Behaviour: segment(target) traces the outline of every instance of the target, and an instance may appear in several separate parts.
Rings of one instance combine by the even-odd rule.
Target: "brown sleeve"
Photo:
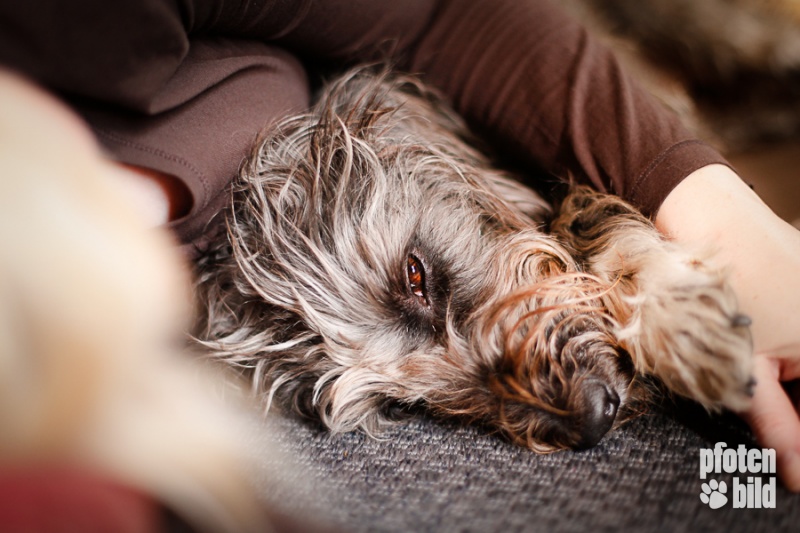
[[[264,14],[250,13],[238,29],[251,38],[270,34],[282,45],[308,58],[351,62],[371,60],[392,52],[403,68],[418,73],[449,96],[459,111],[501,149],[563,177],[569,174],[599,190],[617,194],[654,217],[663,200],[682,179],[695,170],[712,163],[728,164],[719,153],[687,132],[676,117],[637,85],[622,69],[612,54],[550,0],[410,0],[403,2],[388,0],[332,0],[304,4],[290,28],[279,34]],[[217,10],[203,18],[202,27],[235,28],[232,12]]]
[[[226,189],[253,144],[256,135],[270,124],[308,107],[310,98],[306,73],[299,60],[281,48],[248,38],[229,39],[208,31],[192,31],[191,25],[198,15],[187,5],[161,0],[79,0],[63,3],[32,0],[0,3],[0,63],[16,69],[60,94],[85,118],[110,156],[123,162],[152,169],[178,177],[189,197],[190,210],[170,225],[182,242],[201,246],[207,226],[227,200]],[[302,14],[302,3],[273,2],[264,11],[275,28],[291,28]],[[213,8],[213,2],[197,2]]]
[[[455,101],[456,108],[490,135],[493,142],[562,176],[567,171],[601,191],[612,192],[633,203],[649,216],[653,216],[672,189],[691,172],[710,163],[726,163],[719,153],[692,137],[675,117],[628,77],[611,53],[549,0],[445,0],[432,25],[413,51],[410,67],[425,74],[427,80],[440,88]]]
[[[78,0],[69,3],[28,1],[3,4],[0,8],[0,60],[71,98],[89,120],[106,148],[121,160],[178,175],[192,194],[192,212],[173,225],[184,242],[198,238],[221,202],[221,195],[260,128],[308,104],[308,91],[304,71],[294,58],[265,41],[311,60],[326,59],[339,63],[371,60],[393,50],[402,67],[418,72],[448,95],[463,114],[503,148],[562,176],[566,170],[599,189],[620,194],[652,216],[671,189],[692,170],[723,159],[714,151],[686,134],[673,116],[658,106],[622,73],[614,58],[548,0],[350,0],[253,2],[249,0],[120,0],[112,4],[99,0]]]
[[[289,115],[305,111],[309,106],[310,96],[305,70],[297,59],[282,49],[255,41],[209,38],[192,40],[190,49],[168,82],[150,100],[151,111],[139,112],[80,99],[73,100],[73,104],[91,126],[100,143],[114,159],[130,164],[156,170],[179,179],[188,195],[188,210],[168,225],[182,243],[192,243],[186,250],[191,257],[194,248],[204,248],[209,225],[229,199],[228,185],[249,153],[259,133]]]

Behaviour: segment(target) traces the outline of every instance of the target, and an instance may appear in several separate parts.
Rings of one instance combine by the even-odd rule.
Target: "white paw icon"
[[[718,483],[717,481],[712,479],[707,483],[703,483],[701,486],[702,492],[700,496],[701,501],[712,509],[717,509],[725,505],[729,499],[724,495],[727,491],[727,484],[723,481]]]

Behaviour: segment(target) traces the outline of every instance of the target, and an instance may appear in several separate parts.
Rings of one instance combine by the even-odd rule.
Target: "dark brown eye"
[[[410,292],[418,301],[423,306],[429,307],[427,295],[427,290],[425,284],[425,271],[422,263],[418,258],[413,255],[409,255],[407,259],[406,271],[407,277],[408,288]]]

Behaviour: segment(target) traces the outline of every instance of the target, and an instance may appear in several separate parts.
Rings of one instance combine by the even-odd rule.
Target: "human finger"
[[[800,492],[800,418],[796,409],[780,382],[780,362],[763,357],[756,357],[754,372],[757,382],[751,407],[743,416],[754,432],[759,443],[766,448],[773,448],[776,452],[778,474],[786,487],[793,492]]]

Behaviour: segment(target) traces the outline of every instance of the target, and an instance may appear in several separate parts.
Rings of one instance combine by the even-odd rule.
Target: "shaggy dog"
[[[692,398],[710,409],[746,407],[752,386],[749,320],[738,312],[734,296],[722,273],[710,262],[663,239],[649,221],[622,200],[575,187],[555,212],[537,195],[491,165],[486,157],[470,145],[464,124],[415,79],[378,76],[355,70],[328,86],[310,113],[285,122],[278,133],[260,142],[235,188],[226,232],[199,262],[197,287],[200,315],[194,334],[211,353],[250,374],[253,388],[265,395],[267,404],[275,401],[321,419],[330,429],[375,431],[390,420],[395,408],[421,405],[434,414],[487,425],[537,452],[593,446],[614,426],[634,414],[647,395],[642,376],[656,376],[673,392]]]
[[[397,414],[395,407],[423,406],[435,414],[484,424],[539,452],[593,446],[612,427],[635,414],[648,396],[645,375],[661,379],[667,387],[712,409],[746,407],[751,386],[748,320],[737,311],[733,294],[714,263],[663,240],[647,220],[622,201],[577,187],[554,209],[479,153],[461,121],[415,79],[376,77],[358,70],[328,87],[316,107],[261,142],[237,184],[225,234],[198,263],[198,339],[216,356],[250,375],[254,389],[336,429],[377,431]],[[6,178],[0,182],[0,466],[8,470],[65,465],[94,473],[155,497],[200,531],[262,531],[270,522],[253,491],[249,450],[241,446],[241,413],[209,396],[207,387],[223,387],[216,375],[197,380],[198,368],[169,339],[181,333],[186,295],[179,261],[164,238],[143,230],[101,168],[98,153],[65,140],[77,137],[62,112],[37,114],[31,85],[11,79],[2,89],[18,98],[0,99],[0,159]],[[790,0],[617,0],[573,0],[651,82],[649,87],[691,120],[691,94],[704,120],[732,147],[799,132],[800,10]],[[665,61],[656,69],[630,48]],[[665,78],[676,91],[663,91]]]

